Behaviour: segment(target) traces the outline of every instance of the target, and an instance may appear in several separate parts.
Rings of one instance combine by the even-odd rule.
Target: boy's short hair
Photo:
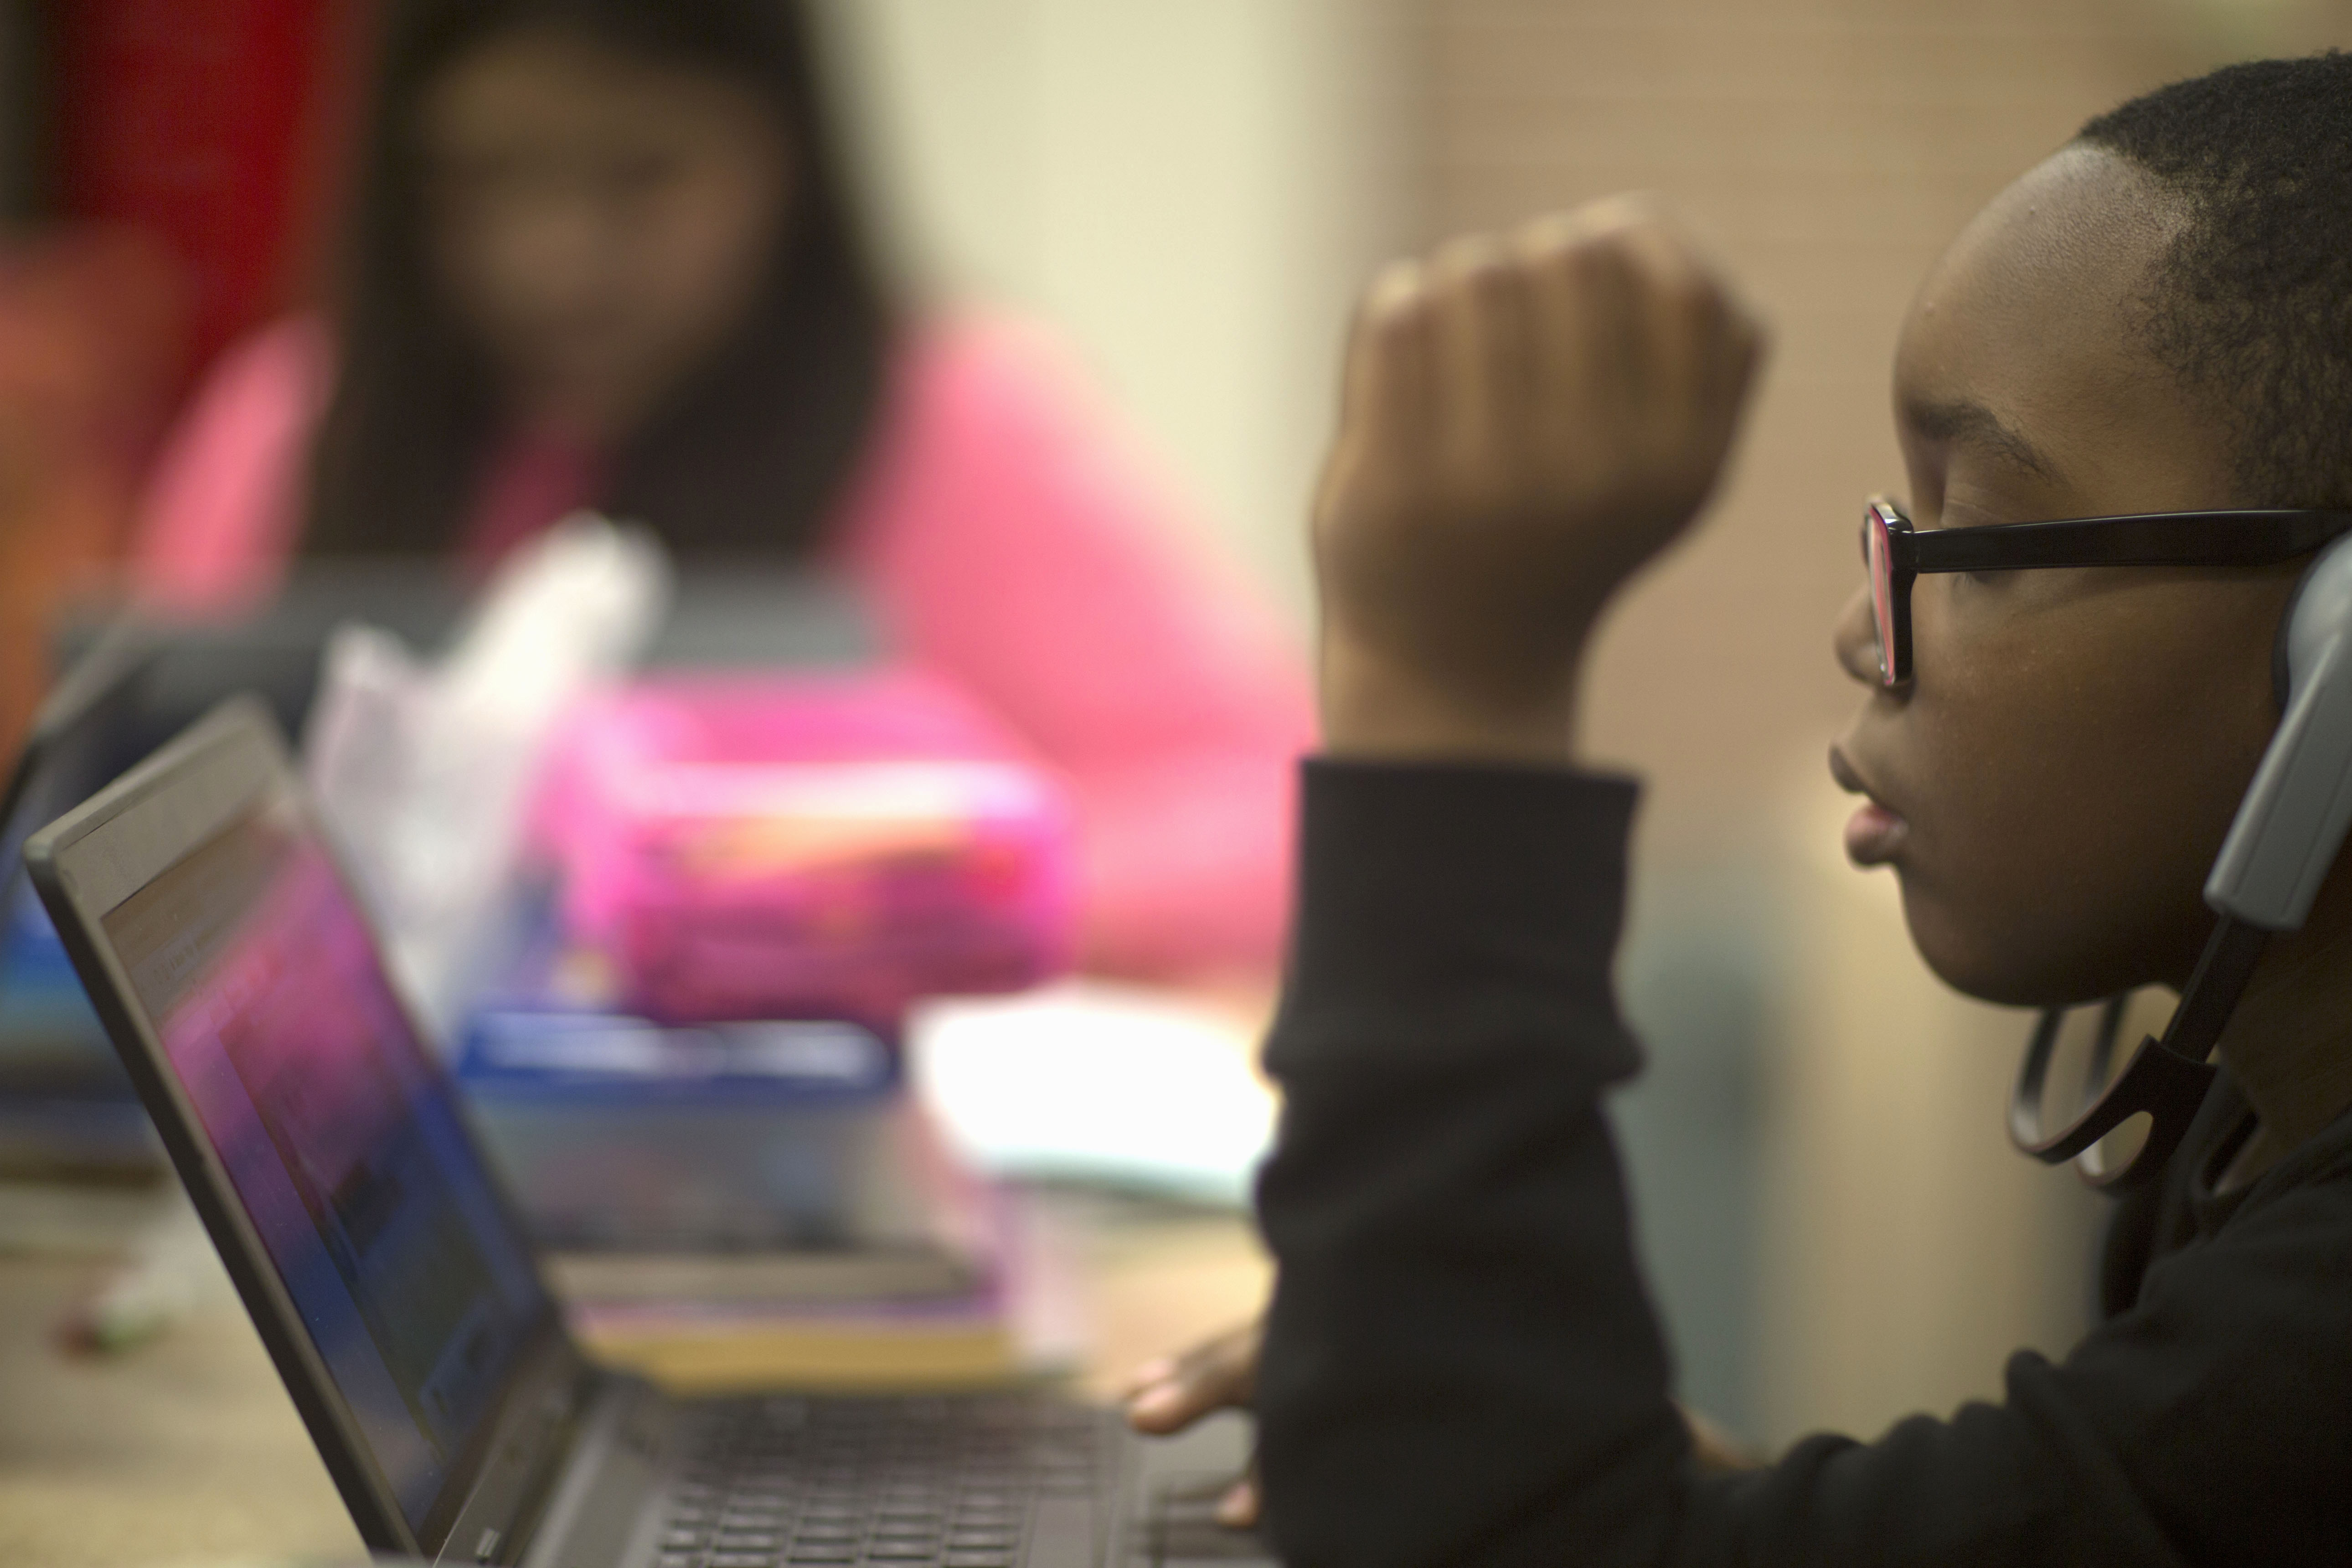
[[[2076,140],[2115,153],[2147,172],[2184,201],[2189,220],[2148,280],[2147,331],[2158,357],[2230,423],[2240,504],[2352,508],[2352,57],[2332,51],[2319,56],[2234,65],[2147,93],[2085,123]]]

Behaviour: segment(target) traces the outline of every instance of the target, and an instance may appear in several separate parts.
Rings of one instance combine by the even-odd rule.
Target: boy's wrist
[[[1324,752],[1332,757],[1362,761],[1452,761],[1567,766],[1573,761],[1580,650],[1545,677],[1488,681],[1447,677],[1375,649],[1339,630],[1326,626],[1321,647],[1321,703]]]

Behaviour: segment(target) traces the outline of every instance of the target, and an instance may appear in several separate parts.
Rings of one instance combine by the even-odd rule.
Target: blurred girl
[[[781,557],[846,574],[877,607],[898,651],[947,674],[1070,776],[1087,825],[1089,962],[1097,969],[1159,974],[1269,966],[1282,925],[1288,767],[1310,724],[1304,677],[1266,617],[1181,538],[1189,521],[1050,350],[1002,323],[925,318],[896,309],[866,251],[824,117],[804,23],[783,0],[408,0],[391,8],[340,320],[284,322],[225,357],[161,461],[132,566],[143,592],[185,608],[224,605],[267,594],[292,555],[446,556],[477,575],[519,542],[582,505],[646,523],[686,562]]]

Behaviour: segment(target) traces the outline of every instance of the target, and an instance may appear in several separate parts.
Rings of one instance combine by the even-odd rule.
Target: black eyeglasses
[[[1881,497],[1866,504],[1862,533],[1863,554],[1869,573],[1882,685],[1893,689],[1912,677],[1910,597],[1918,574],[2068,567],[2260,565],[2293,560],[2352,530],[2352,512],[2301,510],[2248,510],[2156,513],[1919,531],[1895,503]]]

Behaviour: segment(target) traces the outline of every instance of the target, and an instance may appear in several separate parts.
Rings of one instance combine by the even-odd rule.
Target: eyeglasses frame
[[[2274,564],[2305,555],[2352,530],[2352,511],[2302,509],[2226,510],[2133,514],[1919,531],[1893,500],[1877,496],[1866,503],[1862,530],[1863,554],[1870,576],[1882,688],[1897,689],[1912,679],[1911,591],[1920,574],[2103,566],[2212,566]],[[1872,549],[1874,538],[1885,540],[1885,576]]]

